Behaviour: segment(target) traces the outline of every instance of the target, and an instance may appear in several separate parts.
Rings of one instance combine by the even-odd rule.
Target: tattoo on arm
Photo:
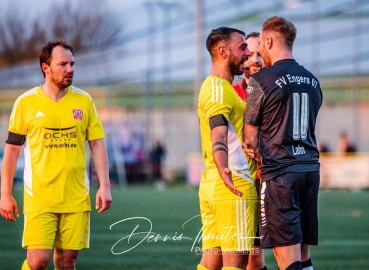
[[[227,154],[228,154],[228,150],[224,148],[220,147],[218,148],[217,148],[213,150],[213,154],[219,151],[222,151],[226,153]]]
[[[225,143],[221,142],[217,142],[213,144],[213,148],[218,145],[224,146],[227,150],[228,148],[228,147]]]
[[[221,151],[226,152],[224,153],[228,154],[228,149],[227,145],[221,142],[217,142],[213,144],[213,155],[216,152]],[[214,148],[218,145],[220,145],[220,147]]]

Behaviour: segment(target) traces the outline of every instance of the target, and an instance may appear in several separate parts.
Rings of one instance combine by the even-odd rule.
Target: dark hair
[[[212,30],[207,38],[206,43],[207,50],[209,51],[210,55],[212,55],[212,50],[216,44],[220,41],[225,41],[227,45],[230,41],[233,34],[238,33],[245,37],[245,33],[242,31],[237,29],[226,27],[223,26]]]
[[[297,31],[293,23],[284,18],[276,16],[268,18],[265,22],[264,22],[262,27],[262,31],[269,31],[267,30],[273,31],[279,33],[283,36],[285,45],[290,49],[292,49],[294,41],[296,37]]]
[[[245,38],[245,40],[246,40],[251,37],[257,37],[257,39],[260,35],[260,33],[258,32],[252,32],[248,34],[247,34]]]
[[[74,50],[73,46],[67,43],[63,40],[61,39],[57,39],[59,40],[53,40],[48,42],[42,49],[39,57],[41,70],[45,78],[45,75],[42,69],[42,64],[45,63],[48,65],[50,65],[51,61],[52,52],[55,47],[60,46],[61,46],[66,49],[71,51],[71,52],[74,57]]]

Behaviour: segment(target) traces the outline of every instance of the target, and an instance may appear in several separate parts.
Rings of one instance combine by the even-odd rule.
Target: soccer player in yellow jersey
[[[257,166],[256,162],[247,156],[242,149],[243,131],[243,116],[246,104],[237,94],[232,85],[234,76],[243,74],[243,64],[250,54],[245,39],[245,33],[236,29],[225,27],[212,30],[205,43],[212,59],[212,66],[210,74],[203,83],[200,91],[198,105],[198,113],[200,124],[202,151],[205,164],[205,170],[201,179],[199,193],[202,224],[202,257],[197,269],[201,270],[210,269],[222,269],[227,270],[244,269],[247,263],[248,253],[252,250],[257,227],[257,194],[254,182]]]
[[[10,221],[15,221],[14,215],[19,216],[17,203],[12,195],[13,180],[17,161],[21,147],[24,143],[25,166],[24,177],[24,229],[22,245],[27,251],[27,258],[23,264],[22,269],[45,269],[52,258],[56,269],[76,269],[76,259],[80,250],[89,246],[89,229],[91,207],[89,189],[89,181],[85,171],[86,162],[84,150],[86,139],[89,143],[100,182],[100,187],[96,195],[96,209],[100,213],[110,208],[112,201],[109,178],[107,153],[103,138],[105,137],[102,125],[91,97],[84,91],[72,86],[74,71],[74,50],[72,46],[61,40],[48,42],[43,48],[40,55],[40,64],[45,80],[44,84],[34,88],[23,94],[16,100],[10,118],[7,141],[3,161],[1,175],[1,189],[0,212],[3,217]]]

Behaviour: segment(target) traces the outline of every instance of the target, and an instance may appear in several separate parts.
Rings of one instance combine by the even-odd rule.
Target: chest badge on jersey
[[[83,111],[80,109],[73,109],[73,115],[74,119],[79,120],[83,120]]]

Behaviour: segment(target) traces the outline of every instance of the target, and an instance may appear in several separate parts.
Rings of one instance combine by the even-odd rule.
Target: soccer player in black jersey
[[[245,110],[244,145],[251,150],[246,151],[257,160],[261,161],[261,190],[259,207],[259,225],[262,248],[272,248],[279,268],[291,270],[299,269],[312,270],[310,255],[310,245],[318,245],[318,235],[317,200],[319,185],[319,156],[315,136],[315,127],[317,114],[322,102],[322,93],[318,79],[311,73],[294,60],[292,50],[296,34],[296,27],[289,21],[280,17],[271,17],[264,22],[260,36],[260,52],[267,68],[253,75],[249,81],[246,111]]]

